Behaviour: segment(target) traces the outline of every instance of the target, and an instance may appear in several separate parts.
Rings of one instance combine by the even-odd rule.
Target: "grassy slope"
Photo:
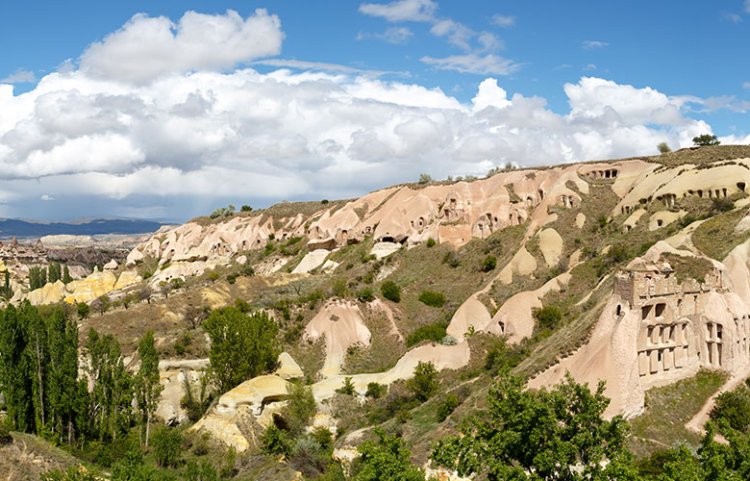
[[[709,397],[715,393],[726,380],[727,376],[724,372],[702,370],[694,377],[663,387],[650,389],[646,394],[645,412],[631,421],[631,436],[629,440],[630,447],[636,456],[645,457],[656,451],[684,444],[693,449],[697,448],[701,438],[699,434],[686,430],[685,425],[700,409]]]
[[[54,469],[67,469],[67,467],[79,464],[78,460],[71,455],[38,437],[22,433],[13,433],[14,443],[0,447],[0,472],[3,480],[14,481],[38,481],[42,473]]]

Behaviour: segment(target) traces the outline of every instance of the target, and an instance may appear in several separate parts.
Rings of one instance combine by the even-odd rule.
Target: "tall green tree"
[[[145,434],[145,447],[148,448],[149,444],[150,430],[151,422],[158,406],[159,396],[162,389],[159,380],[159,357],[155,347],[153,331],[148,331],[142,338],[139,343],[138,350],[138,356],[140,360],[140,366],[135,381],[135,395],[140,416],[141,434]]]
[[[74,319],[69,319],[63,309],[57,307],[49,316],[47,322],[48,329],[49,357],[48,375],[49,381],[48,395],[49,409],[49,423],[52,432],[56,433],[59,441],[71,444],[80,431],[81,435],[85,425],[76,415],[81,395],[78,384],[78,327]]]
[[[0,383],[5,400],[7,417],[15,430],[22,431],[27,431],[34,428],[33,398],[28,373],[29,360],[26,352],[27,340],[25,325],[22,312],[11,304],[2,313],[2,323],[0,327],[0,377]]]
[[[46,389],[47,381],[47,371],[49,355],[47,336],[47,327],[38,310],[26,301],[21,307],[19,312],[24,321],[27,340],[26,345],[26,355],[28,359],[29,374],[31,379],[36,431],[40,432],[45,429],[46,421],[46,407],[45,403],[47,395]]]
[[[53,283],[61,279],[62,275],[61,267],[60,263],[53,262],[49,265],[48,272],[48,282]]]
[[[3,284],[0,288],[0,297],[7,299],[5,300],[10,300],[13,296],[13,291],[10,284],[10,270],[5,270],[3,274]]]
[[[62,280],[64,284],[68,284],[68,283],[72,282],[72,278],[70,274],[69,269],[67,265],[66,264],[63,268]]]
[[[275,321],[262,311],[246,314],[236,307],[227,307],[212,312],[202,325],[212,341],[209,354],[212,372],[221,392],[225,392],[246,380],[273,369],[280,353],[280,346],[277,338],[278,327]]]
[[[115,439],[130,427],[133,395],[132,386],[132,377],[125,369],[119,344],[113,336],[109,335],[100,336],[95,330],[91,328],[86,344],[86,348],[89,358],[89,376],[93,387],[91,391],[89,412],[91,421],[91,428],[94,434],[102,441],[106,439]]]

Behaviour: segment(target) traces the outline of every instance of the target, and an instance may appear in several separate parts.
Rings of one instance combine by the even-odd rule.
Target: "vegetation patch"
[[[632,451],[638,457],[645,457],[657,451],[683,444],[694,449],[698,447],[701,436],[686,429],[685,425],[700,409],[703,405],[723,384],[728,379],[725,372],[702,370],[695,376],[664,387],[653,388],[646,392],[645,412],[631,421],[632,435],[629,442]]]
[[[750,237],[750,230],[740,234],[735,233],[735,228],[739,221],[748,213],[748,209],[740,209],[720,214],[703,222],[695,231],[692,236],[693,243],[701,252],[710,257],[717,260],[723,260],[733,248],[742,243]]]
[[[438,322],[421,326],[418,328],[408,336],[406,341],[407,347],[411,347],[423,341],[440,342],[445,338],[447,325],[445,322]]]
[[[419,301],[426,305],[431,307],[440,308],[444,306],[446,301],[444,294],[434,291],[426,290],[421,293],[419,297]]]
[[[711,262],[704,258],[689,256],[683,256],[666,253],[661,257],[667,261],[674,271],[675,276],[680,283],[688,279],[693,279],[702,284],[705,280],[705,276],[713,270],[714,268]]]

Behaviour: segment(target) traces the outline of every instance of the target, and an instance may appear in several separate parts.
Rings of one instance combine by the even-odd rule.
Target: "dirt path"
[[[726,383],[720,387],[718,391],[707,400],[697,414],[684,425],[689,430],[701,434],[705,434],[704,425],[708,421],[710,413],[714,406],[716,397],[724,392],[730,391],[736,388],[750,376],[750,366],[746,367],[746,368],[730,377]]]

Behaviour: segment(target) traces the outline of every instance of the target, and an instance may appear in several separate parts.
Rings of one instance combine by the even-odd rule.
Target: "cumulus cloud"
[[[82,70],[46,75],[34,90],[16,96],[0,90],[0,110],[7,113],[0,124],[0,191],[8,192],[8,199],[51,197],[62,198],[83,194],[112,199],[126,199],[141,196],[264,199],[347,197],[394,183],[410,180],[425,170],[437,177],[484,173],[490,166],[511,161],[525,166],[650,153],[659,142],[666,141],[672,146],[689,145],[691,137],[711,130],[707,124],[683,116],[684,99],[669,96],[648,87],[639,88],[589,76],[564,87],[571,109],[563,116],[549,109],[544,98],[509,95],[493,77],[480,83],[471,104],[464,104],[442,90],[404,82],[391,82],[347,72],[294,72],[283,69],[264,74],[246,68],[229,73],[203,72],[169,76],[146,84],[123,84],[96,77]]]
[[[386,4],[374,3],[365,3],[360,5],[359,12],[371,16],[380,17],[392,22],[412,21],[417,22],[428,22],[433,20],[438,7],[437,3],[431,0],[397,0]]]
[[[12,74],[2,79],[0,79],[0,83],[10,84],[25,83],[32,83],[36,81],[36,77],[34,72],[27,70],[21,69],[16,71]]]
[[[53,201],[54,199],[54,197],[48,194],[44,194],[40,196],[40,200],[45,201]]]
[[[585,40],[587,41],[583,41],[581,45],[583,49],[589,50],[600,49],[608,46],[609,44],[606,42],[598,40]]]
[[[485,75],[508,75],[516,71],[520,68],[520,64],[499,55],[493,54],[470,53],[465,55],[456,55],[440,58],[425,56],[419,59],[424,63],[432,66],[440,70],[449,70],[466,73]]]
[[[492,24],[501,27],[505,28],[510,27],[515,25],[516,21],[516,17],[504,15],[496,14],[492,18]]]
[[[81,70],[92,76],[142,83],[163,75],[201,70],[228,69],[240,63],[280,53],[283,36],[280,20],[263,9],[259,9],[245,19],[232,9],[223,15],[209,15],[188,11],[176,24],[166,17],[152,17],[142,14],[136,15],[120,29],[88,47],[80,59]]]
[[[144,48],[142,38],[131,37],[133,30],[157,28],[167,40],[189,46],[195,21],[210,29],[208,46],[238,45],[255,30],[255,22],[268,23],[271,32],[282,35],[276,18],[260,11],[244,20],[235,14],[181,20],[177,26],[161,25],[161,20],[138,17],[110,37],[86,51],[80,65],[44,76],[32,90],[14,96],[13,85],[0,85],[0,197],[4,215],[13,209],[25,216],[29,205],[44,204],[38,211],[48,212],[84,195],[86,202],[73,206],[77,217],[103,205],[121,207],[117,212],[163,213],[162,205],[175,205],[172,218],[208,211],[211,198],[255,203],[287,199],[352,197],[377,188],[414,179],[423,171],[440,178],[450,175],[482,174],[491,167],[509,162],[527,166],[651,153],[662,140],[675,147],[690,145],[693,136],[712,131],[707,123],[687,117],[688,104],[706,105],[706,100],[670,96],[651,88],[619,84],[611,80],[589,77],[564,86],[570,107],[566,113],[553,112],[543,98],[507,92],[496,79],[519,68],[514,62],[489,52],[473,52],[441,59],[426,57],[421,60],[440,69],[450,69],[486,75],[469,104],[443,91],[408,81],[387,81],[369,72],[332,64],[277,59],[259,61],[277,68],[269,73],[231,66],[238,58],[251,59],[254,54],[231,52],[220,59],[206,60],[205,51],[168,56],[163,65],[157,62],[158,52],[153,52],[140,70],[92,60],[98,47],[126,60]],[[116,77],[116,68],[124,68],[126,82]]]

